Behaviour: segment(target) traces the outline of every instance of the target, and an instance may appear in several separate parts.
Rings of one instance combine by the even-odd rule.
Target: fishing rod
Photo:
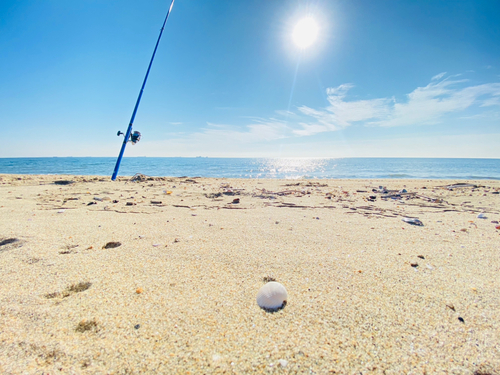
[[[117,135],[124,135],[124,139],[114,170],[111,180],[116,180],[117,175],[124,152],[126,145],[129,141],[133,144],[137,143],[141,137],[141,133],[137,131],[132,132],[132,128],[133,124],[137,111],[150,71],[162,34],[171,11],[175,0],[172,0],[164,21],[158,37],[145,77],[139,94],[134,108],[128,128],[125,134],[120,131],[118,131]]]

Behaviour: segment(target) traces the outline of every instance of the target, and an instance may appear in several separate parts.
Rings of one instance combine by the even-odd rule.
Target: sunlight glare
[[[317,24],[313,18],[307,17],[298,22],[294,29],[293,34],[293,39],[295,43],[298,47],[303,49],[308,47],[315,41],[318,34],[318,28]]]

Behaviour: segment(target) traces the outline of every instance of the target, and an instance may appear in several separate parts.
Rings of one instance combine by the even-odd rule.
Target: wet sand
[[[0,374],[71,373],[79,374],[208,373],[375,373],[396,374],[409,373],[500,374],[500,230],[495,228],[500,220],[500,181],[376,180],[258,180],[202,178],[122,178],[112,183],[107,177],[0,175]],[[259,288],[272,278],[284,285],[289,293],[286,307],[273,313],[260,309],[255,300]],[[404,217],[419,218],[423,226],[403,222]]]

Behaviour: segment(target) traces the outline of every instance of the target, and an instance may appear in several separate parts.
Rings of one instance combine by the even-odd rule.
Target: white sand
[[[500,181],[466,181],[482,187],[450,189],[437,188],[457,181],[399,180],[308,180],[303,181],[172,178],[142,182],[112,181],[102,177],[0,175],[0,241],[18,239],[0,246],[0,374],[80,373],[84,374],[169,373],[374,373],[397,374],[407,373],[500,374],[500,232],[491,221],[499,220]],[[256,295],[265,277],[276,279],[287,288],[289,299],[285,308],[275,313],[264,312],[256,303]],[[370,191],[380,185],[412,193],[401,200],[381,199],[382,194]],[[418,217],[425,226],[415,226],[402,222],[404,216]],[[87,282],[92,284],[84,291],[69,291],[71,285]],[[110,241],[120,241],[120,247],[102,249]],[[54,185],[57,180],[75,180],[71,185]],[[475,218],[483,211],[488,219]],[[365,200],[375,194],[375,203]],[[428,202],[425,197],[442,199]]]

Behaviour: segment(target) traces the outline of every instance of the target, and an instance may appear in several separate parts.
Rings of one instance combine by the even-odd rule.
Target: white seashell
[[[271,310],[275,310],[279,309],[283,307],[287,300],[287,292],[284,286],[278,282],[272,281],[264,285],[259,291],[257,295],[257,302],[260,307],[264,309]]]

